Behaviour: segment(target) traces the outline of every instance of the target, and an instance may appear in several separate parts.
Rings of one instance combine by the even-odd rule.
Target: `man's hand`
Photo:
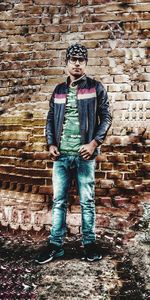
[[[95,141],[97,140],[92,140],[89,144],[85,144],[81,146],[79,151],[80,155],[84,158],[83,159],[87,160],[90,159],[90,158],[92,155],[95,149],[98,145],[99,144]]]
[[[60,155],[60,151],[59,153],[57,146],[52,145],[49,147],[49,151],[50,157],[53,161],[57,160],[57,159]]]

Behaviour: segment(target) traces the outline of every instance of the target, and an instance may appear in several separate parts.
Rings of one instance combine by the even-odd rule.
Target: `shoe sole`
[[[40,264],[44,264],[49,262],[55,259],[55,258],[62,257],[64,255],[64,251],[60,251],[62,252],[58,253],[54,256],[53,256],[46,260],[41,262],[42,261],[35,260],[36,263]]]
[[[86,261],[94,262],[92,261],[98,261],[102,259],[104,257],[100,256],[98,258],[94,259],[93,259],[86,257],[82,257],[81,260],[83,261],[87,260]]]
[[[97,261],[102,259],[102,256],[97,257],[99,258],[93,259],[86,257],[87,261],[93,262],[91,261]]]

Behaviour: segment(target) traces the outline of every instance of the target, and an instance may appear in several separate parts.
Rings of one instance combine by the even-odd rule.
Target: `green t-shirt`
[[[67,153],[65,154],[75,155],[79,154],[78,152],[81,145],[81,139],[79,121],[78,110],[76,100],[77,87],[70,87],[69,90],[67,97],[67,101],[66,105],[65,116],[64,120],[63,129],[61,137],[60,150],[61,153]]]

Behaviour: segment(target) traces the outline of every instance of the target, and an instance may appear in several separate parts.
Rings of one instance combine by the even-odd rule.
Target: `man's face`
[[[86,59],[85,61],[84,57],[78,56],[71,56],[67,63],[67,69],[70,75],[74,77],[74,78],[78,78],[82,76],[85,72],[86,64]]]

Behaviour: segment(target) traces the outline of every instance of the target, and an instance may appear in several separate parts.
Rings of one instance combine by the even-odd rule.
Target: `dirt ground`
[[[148,229],[142,225],[138,225],[134,228],[136,235],[126,245],[122,241],[123,235],[118,235],[117,238],[112,234],[97,238],[97,243],[103,254],[103,259],[97,262],[91,263],[81,260],[82,253],[83,249],[80,240],[80,236],[70,236],[66,238],[64,247],[65,249],[65,257],[51,262],[42,266],[35,263],[34,260],[40,246],[44,244],[47,234],[45,231],[35,234],[35,232],[14,232],[1,228],[0,249],[1,254],[0,263],[0,299],[10,300],[56,300],[78,300],[82,299],[95,300],[148,300],[150,296],[150,247],[150,239],[146,238]]]

